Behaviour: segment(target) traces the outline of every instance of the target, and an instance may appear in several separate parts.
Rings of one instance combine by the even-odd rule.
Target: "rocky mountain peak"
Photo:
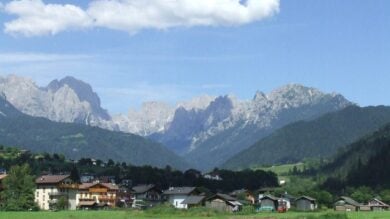
[[[47,90],[52,92],[54,93],[58,91],[58,90],[66,85],[70,87],[73,91],[74,90],[78,97],[80,101],[85,101],[89,103],[93,112],[91,113],[105,120],[110,120],[110,116],[107,111],[102,108],[101,106],[101,102],[99,96],[95,93],[90,85],[82,81],[70,76],[68,76],[64,78],[58,81],[59,80],[53,80],[46,88]]]

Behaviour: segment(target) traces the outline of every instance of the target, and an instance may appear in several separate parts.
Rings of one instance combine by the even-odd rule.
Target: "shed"
[[[219,193],[210,197],[206,200],[206,207],[212,208],[220,211],[235,212],[240,211],[242,208],[242,204],[234,198],[228,195]]]
[[[375,211],[380,211],[389,210],[390,206],[387,204],[376,198],[373,199],[371,199],[368,203],[369,208],[370,206],[370,210]]]
[[[312,198],[308,196],[302,196],[298,198],[297,198],[295,202],[296,208],[299,211],[315,211],[313,210],[317,209],[317,204],[316,199]]]
[[[335,210],[338,211],[359,211],[361,206],[361,204],[349,197],[343,196],[342,195],[335,203]]]
[[[202,206],[204,205],[205,197],[206,196],[200,196],[190,195],[192,196],[188,196],[181,204],[188,206],[186,207],[189,208]]]
[[[260,204],[260,208],[257,210],[262,211],[276,211],[278,208],[279,204],[279,200],[278,198],[268,194],[269,195],[265,195],[259,200]]]

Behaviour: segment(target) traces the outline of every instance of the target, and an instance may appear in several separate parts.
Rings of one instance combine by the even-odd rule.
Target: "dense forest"
[[[333,190],[341,190],[348,186],[367,186],[373,188],[390,188],[390,173],[389,169],[390,165],[390,124],[382,129],[348,146],[336,156],[334,160],[320,168],[317,172],[317,174],[323,174],[331,176],[324,184],[324,187]]]
[[[20,145],[22,149],[27,149],[36,152],[43,152],[64,154],[67,158],[76,159],[87,157],[104,160],[112,159],[127,162],[136,165],[150,165],[160,167],[170,165],[176,168],[184,169],[188,168],[188,164],[181,158],[160,144],[136,135],[126,133],[110,131],[95,127],[79,124],[54,122],[47,119],[29,116],[22,113],[15,108],[8,102],[0,96],[0,143],[6,145]]]
[[[144,184],[155,184],[162,189],[166,189],[172,186],[193,186],[206,188],[212,192],[229,192],[238,189],[246,188],[253,190],[265,187],[273,187],[278,186],[278,180],[276,174],[267,171],[257,170],[232,171],[215,169],[212,174],[219,176],[223,180],[213,180],[204,178],[201,172],[191,169],[183,172],[168,166],[164,168],[159,168],[148,166],[136,166],[130,165],[124,162],[115,162],[111,160],[104,162],[100,160],[93,160],[89,158],[83,158],[77,161],[67,161],[63,155],[55,154],[51,155],[47,153],[41,154],[35,154],[21,151],[15,148],[11,148],[0,146],[0,167],[8,169],[15,165],[28,164],[31,168],[33,174],[37,176],[41,174],[69,174],[77,170],[77,175],[92,175],[98,177],[108,176],[114,178],[116,183],[120,183],[124,180],[131,180],[133,185]]]
[[[234,169],[253,167],[266,164],[276,164],[295,163],[310,158],[329,158],[333,156],[346,145],[350,144],[390,123],[390,107],[381,106],[375,107],[366,107],[362,108],[355,106],[350,106],[343,110],[336,112],[327,114],[319,118],[309,121],[301,121],[286,126],[276,131],[272,134],[258,142],[248,149],[240,153],[229,160],[222,166],[223,168]]]

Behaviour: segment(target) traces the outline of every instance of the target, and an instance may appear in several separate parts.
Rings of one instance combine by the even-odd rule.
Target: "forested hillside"
[[[388,123],[390,123],[390,107],[386,107],[382,106],[361,108],[356,106],[352,106],[343,110],[325,115],[317,119],[310,121],[301,121],[286,126],[276,131],[267,137],[259,141],[248,149],[240,153],[229,160],[222,166],[223,168],[236,169],[251,167],[264,164],[273,164],[294,163],[302,160],[306,158],[326,158],[336,154],[343,147],[356,141],[364,136],[372,133]]]
[[[136,165],[149,165],[163,167],[167,165],[180,169],[184,169],[188,168],[186,162],[160,144],[136,135],[126,133],[110,131],[95,127],[79,124],[54,122],[44,118],[33,117],[23,114],[16,109],[5,99],[0,97],[0,144],[18,146],[36,152],[43,152],[64,154],[67,158],[76,159],[83,157],[88,157],[105,160],[111,159],[119,161],[124,161]]]

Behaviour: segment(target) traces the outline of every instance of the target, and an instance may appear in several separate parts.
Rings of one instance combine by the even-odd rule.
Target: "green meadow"
[[[327,212],[306,213],[296,212],[292,212],[280,214],[281,213],[264,213],[240,215],[241,214],[226,214],[205,210],[207,211],[167,211],[169,212],[161,211],[115,211],[71,211],[49,212],[0,212],[0,218],[3,219],[121,219],[154,218],[180,219],[178,218],[201,219],[220,219],[224,218],[231,219],[390,219],[390,211],[386,212],[364,212],[342,213],[336,213],[331,211]]]

